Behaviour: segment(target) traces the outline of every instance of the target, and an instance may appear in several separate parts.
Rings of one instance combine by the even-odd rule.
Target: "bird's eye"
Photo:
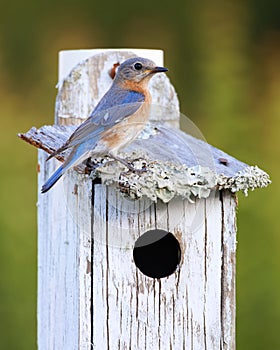
[[[141,70],[142,68],[142,64],[138,62],[136,64],[135,62],[134,68],[137,70]]]

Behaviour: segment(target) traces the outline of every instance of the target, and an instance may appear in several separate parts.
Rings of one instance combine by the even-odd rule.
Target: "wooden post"
[[[40,350],[51,349],[140,349],[235,350],[235,256],[236,234],[235,216],[236,204],[235,196],[225,190],[213,192],[207,199],[197,199],[194,204],[176,197],[166,205],[159,200],[157,204],[146,199],[132,201],[126,199],[112,187],[92,183],[89,179],[72,170],[51,191],[38,197],[38,346]],[[60,65],[60,88],[56,105],[56,123],[65,125],[74,124],[86,117],[111,83],[108,70],[113,64],[134,54],[155,60],[158,64],[162,64],[162,51],[146,50],[140,52],[136,50],[126,50],[102,51],[88,50],[62,54]],[[145,232],[153,229],[162,229],[172,233],[180,244],[181,260],[175,272],[167,277],[156,279],[145,276],[136,266],[133,257],[133,250],[136,240]],[[177,95],[166,77],[152,83],[153,98],[159,103],[179,112]],[[39,150],[39,188],[58,166],[57,159],[46,162],[47,154]],[[166,116],[166,123],[178,126],[178,113]],[[87,60],[70,73],[71,77],[63,81],[72,68],[72,62],[79,63],[81,58]],[[75,88],[69,82],[76,82]]]

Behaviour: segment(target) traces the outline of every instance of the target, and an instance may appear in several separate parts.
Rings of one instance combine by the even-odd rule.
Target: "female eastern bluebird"
[[[97,105],[87,120],[86,120],[77,128],[64,145],[53,153],[48,159],[49,159],[67,149],[72,148],[71,152],[64,162],[46,182],[42,187],[41,193],[47,192],[60,178],[68,169],[80,163],[90,157],[95,157],[107,155],[119,161],[123,161],[115,155],[119,150],[123,148],[135,139],[143,129],[148,119],[151,101],[151,97],[148,88],[148,83],[150,79],[155,73],[166,72],[167,68],[156,66],[153,61],[143,58],[138,57],[136,58],[131,58],[122,63],[119,67],[111,87]]]

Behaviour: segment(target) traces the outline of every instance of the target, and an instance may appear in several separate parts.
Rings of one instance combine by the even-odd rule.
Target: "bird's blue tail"
[[[46,182],[42,187],[41,192],[42,193],[46,193],[60,178],[67,170],[76,164],[78,164],[84,154],[88,151],[88,146],[84,144],[80,144],[82,145],[75,146],[68,157],[64,162]]]
[[[62,166],[60,166],[55,172],[46,182],[42,187],[41,192],[41,193],[45,193],[58,181],[65,171],[64,167]]]

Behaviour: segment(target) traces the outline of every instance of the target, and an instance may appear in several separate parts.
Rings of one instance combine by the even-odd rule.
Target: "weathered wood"
[[[39,129],[33,127],[27,132],[18,134],[19,137],[28,143],[34,146],[39,149],[43,150],[49,154],[51,154],[60,147],[64,144],[71,135],[75,129],[75,127],[68,125],[69,126],[59,125],[54,125],[52,126],[44,126]],[[65,153],[62,153],[55,156],[56,160],[57,158],[60,162],[65,160]]]
[[[101,185],[93,186],[91,181],[73,170],[63,177],[53,190],[44,195],[39,194],[38,203],[38,345],[40,350],[51,349],[160,349],[184,349],[199,350],[234,349],[235,291],[235,219],[236,201],[228,191],[213,191],[207,199],[196,200],[194,204],[176,197],[166,204],[160,202],[156,203],[144,198],[133,201],[126,199],[113,187]],[[133,247],[137,238],[146,231],[155,228],[164,229],[173,233],[180,243],[182,258],[177,271],[168,277],[160,279],[152,279],[141,273],[133,261]],[[39,189],[58,165],[58,160],[51,160],[45,164],[46,152],[39,151],[40,171],[38,185]],[[85,102],[80,94],[80,104]],[[69,119],[72,124],[73,113]]]
[[[167,204],[150,205],[146,202],[147,209],[137,211],[142,201],[132,202],[134,215],[123,210],[121,197],[114,189],[99,185],[94,186],[92,210],[90,200],[91,190],[74,171],[69,178],[78,184],[69,195],[68,199],[64,198],[63,190],[68,182],[61,184],[53,203],[52,210],[45,208],[45,220],[39,222],[46,228],[39,252],[39,266],[41,277],[39,287],[39,296],[45,309],[38,309],[38,317],[47,322],[39,328],[39,348],[90,349],[90,343],[94,343],[93,349],[153,349],[166,349],[166,343],[172,349],[217,349],[221,345],[221,349],[234,349],[235,293],[235,266],[235,227],[232,221],[235,215],[236,204],[230,193],[224,193],[220,199],[218,195],[206,200],[199,200],[194,204],[177,199]],[[180,244],[182,251],[182,261],[176,273],[166,278],[155,280],[145,276],[136,268],[132,255],[133,244],[140,234],[151,227],[159,227],[174,233]],[[72,202],[70,208],[66,206],[66,217],[60,216],[66,200]],[[90,241],[91,219],[93,239]],[[92,216],[84,215],[92,211]],[[68,238],[66,232],[72,233]],[[78,206],[74,210],[74,202]]]
[[[50,192],[45,196],[39,195],[38,200],[38,349],[87,349],[90,339],[91,309],[90,301],[91,295],[91,216],[82,214],[91,212],[91,182],[86,181],[82,176],[73,171],[57,185],[55,191]],[[57,166],[59,161],[51,160],[46,164],[46,153],[39,150],[39,159],[40,169],[38,179],[39,189]]]
[[[222,214],[222,288],[222,311],[221,315],[223,324],[222,331],[223,338],[222,349],[227,350],[235,350],[235,345],[232,341],[235,337],[235,325],[236,311],[235,296],[236,292],[235,288],[236,278],[236,225],[236,216],[237,198],[234,196],[230,196],[225,192],[221,192]]]
[[[192,197],[207,198],[212,190],[216,188],[223,189],[229,189],[233,192],[242,191],[247,195],[249,190],[261,187],[266,187],[270,182],[269,175],[262,170],[255,166],[250,166],[199,139],[185,133],[180,130],[170,126],[163,126],[158,123],[150,123],[139,137],[123,151],[122,156],[129,159],[140,158],[145,159],[144,163],[139,162],[138,166],[144,165],[148,172],[143,172],[140,176],[126,169],[119,162],[109,159],[99,158],[96,162],[96,171],[94,175],[101,178],[102,183],[114,183],[123,192],[132,198],[138,198],[144,195],[153,200],[161,199],[166,203],[177,195],[192,200]],[[76,126],[55,126],[44,126],[39,129],[32,128],[26,133],[18,136],[33,145],[50,153],[62,146],[74,130]],[[90,170],[85,165],[74,168],[80,172],[89,174]],[[55,157],[62,162],[69,153],[69,149]],[[110,160],[107,164],[105,160]]]

